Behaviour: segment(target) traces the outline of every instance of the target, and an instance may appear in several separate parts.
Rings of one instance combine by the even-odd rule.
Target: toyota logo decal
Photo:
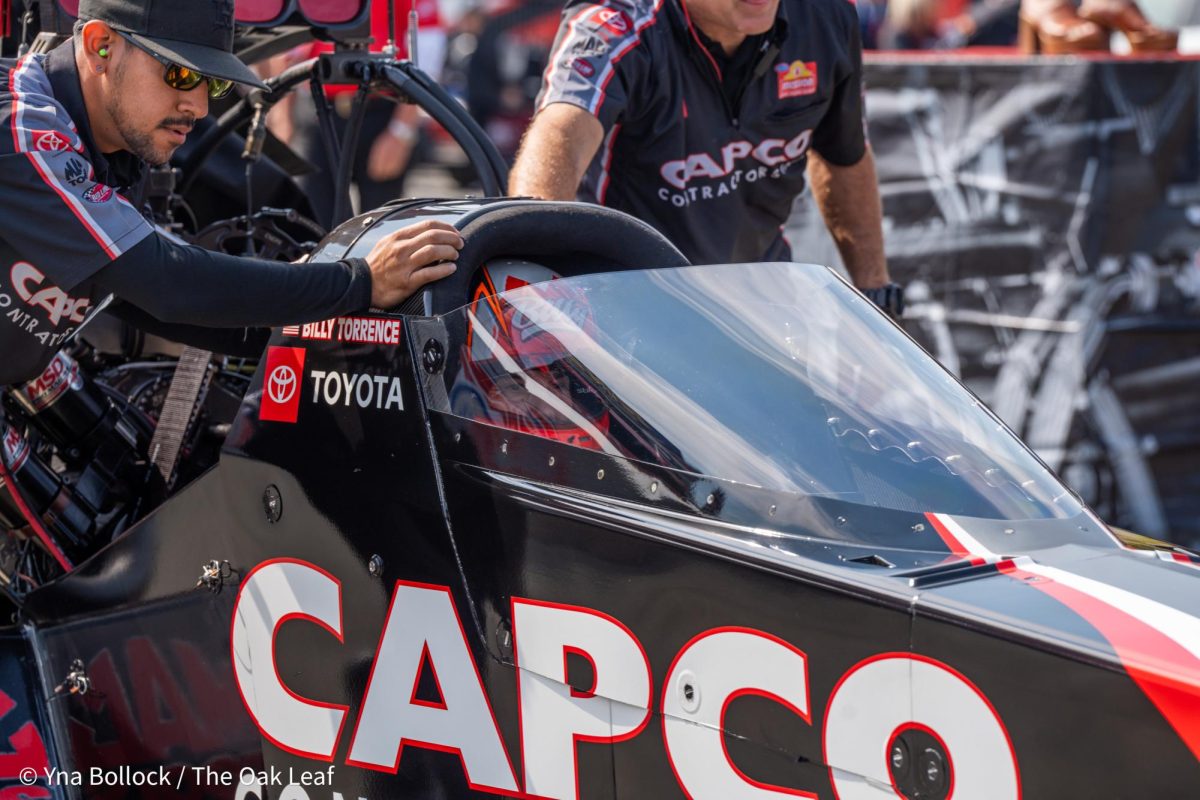
[[[291,400],[297,390],[297,379],[295,371],[289,365],[279,365],[270,373],[267,390],[269,398],[277,404],[285,404]]]

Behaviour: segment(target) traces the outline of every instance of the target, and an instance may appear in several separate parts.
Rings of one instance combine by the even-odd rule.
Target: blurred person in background
[[[377,93],[369,96],[351,175],[363,209],[375,208],[403,195],[405,177],[413,161],[419,141],[421,120],[416,105],[394,102],[392,98]],[[308,91],[295,91],[280,103],[269,122],[275,135],[293,148],[317,170],[296,179],[311,202],[316,220],[326,227],[332,227],[336,165],[329,164],[316,117],[316,108]],[[417,62],[421,69],[438,82],[446,56],[446,34],[436,0],[416,0],[419,25],[417,40]],[[357,86],[329,84],[325,88],[339,139],[344,138]],[[388,3],[383,0],[372,0],[370,16],[371,52],[381,52],[388,42]],[[394,39],[399,58],[408,58],[408,3],[401,0],[396,6]],[[296,50],[272,64],[271,69],[276,71],[333,49],[328,43],[316,43]]]
[[[860,25],[862,41],[864,50],[874,50],[879,49],[879,33],[885,18],[887,6],[887,0],[857,0],[856,5]]]
[[[1178,33],[1158,27],[1149,21],[1133,0],[1022,0],[1020,11],[1020,47],[1023,52],[1055,54],[1095,51],[1108,51],[1112,32],[1120,31],[1128,40],[1133,53],[1173,52],[1177,49]]]
[[[898,50],[953,49],[978,46],[1011,47],[1017,40],[1020,0],[890,0],[886,4],[886,13],[884,23],[878,33],[879,49]]]
[[[946,3],[950,7],[944,16],[940,31],[941,36],[939,44],[945,48],[978,47],[1011,47],[1017,42],[1019,9],[1022,0],[974,0],[969,3]]]
[[[543,72],[549,57],[563,7],[562,0],[487,0],[483,7],[486,19],[478,37],[478,46],[468,66],[467,106],[472,116],[484,129],[505,158],[510,161],[515,157],[522,135],[533,115]]]
[[[888,0],[884,23],[879,32],[879,47],[885,50],[923,50],[936,48],[939,40],[939,12],[940,0]]]

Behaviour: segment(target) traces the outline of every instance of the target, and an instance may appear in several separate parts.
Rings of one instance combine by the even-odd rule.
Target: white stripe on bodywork
[[[1046,566],[1029,559],[1022,559],[1017,566],[1024,571],[1066,586],[1131,617],[1173,641],[1200,661],[1200,618],[1160,602],[1121,588],[1056,567]],[[936,518],[951,531],[972,554],[985,558],[993,558],[997,556],[949,515],[935,514]],[[1184,681],[1195,682],[1196,675],[1189,675]]]
[[[969,554],[990,561],[996,560],[1001,557],[985,546],[950,516],[945,514],[933,514],[936,518],[967,549]]]

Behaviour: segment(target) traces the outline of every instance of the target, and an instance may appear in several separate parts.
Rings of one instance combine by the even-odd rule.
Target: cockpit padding
[[[592,273],[653,268],[688,266],[689,262],[667,238],[646,223],[618,211],[586,203],[514,200],[485,206],[463,217],[458,224],[465,241],[455,274],[408,300],[400,309],[404,314],[431,315],[447,313],[468,303],[477,272],[486,263],[499,258],[511,258],[539,263],[566,277]]]

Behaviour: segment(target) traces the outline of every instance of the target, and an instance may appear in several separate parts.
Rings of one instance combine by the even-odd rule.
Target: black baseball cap
[[[98,20],[127,35],[137,43],[165,59],[205,75],[263,88],[265,84],[233,54],[235,0],[80,0],[78,18],[85,21]]]

